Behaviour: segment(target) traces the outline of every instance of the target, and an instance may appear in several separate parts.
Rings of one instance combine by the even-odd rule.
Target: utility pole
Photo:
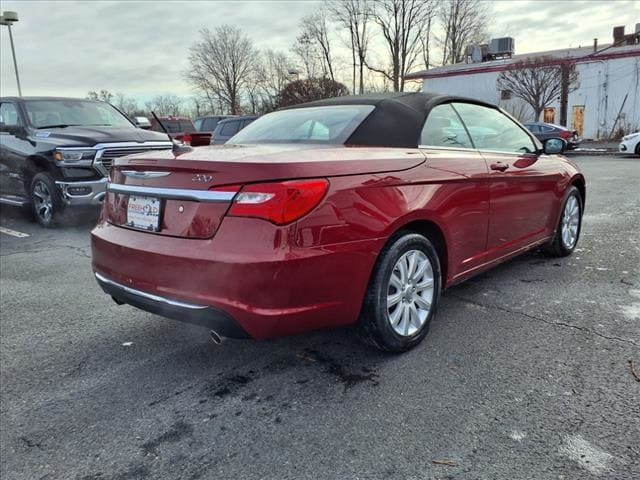
[[[22,97],[21,85],[20,82],[18,68],[16,58],[14,45],[11,27],[13,23],[18,22],[18,13],[11,11],[5,11],[0,17],[0,25],[6,25],[8,29],[13,60],[15,73],[18,92],[19,96]]]
[[[570,77],[570,73],[572,66],[571,62],[568,60],[562,62],[560,66],[561,70],[561,82],[560,105],[560,125],[567,127],[567,120],[568,100]]]

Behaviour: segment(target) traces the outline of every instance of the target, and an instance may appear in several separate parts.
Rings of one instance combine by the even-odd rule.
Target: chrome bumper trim
[[[67,205],[100,205],[102,202],[106,194],[106,186],[108,182],[108,178],[103,178],[99,180],[89,181],[55,181],[61,192],[63,200]],[[90,188],[90,193],[79,195],[69,191],[69,188]]]
[[[219,202],[228,202],[232,201],[237,192],[223,192],[200,190],[165,188],[137,186],[109,183],[107,186],[107,191],[117,193],[131,195],[146,195],[161,198],[179,200],[188,200],[198,202],[216,203]]]
[[[152,294],[131,288],[113,281],[94,271],[95,278],[100,282],[108,284],[123,290],[131,294],[154,301],[177,307],[193,310],[200,310],[210,308],[205,306],[187,303]]]

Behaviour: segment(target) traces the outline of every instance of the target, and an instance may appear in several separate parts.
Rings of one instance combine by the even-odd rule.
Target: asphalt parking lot
[[[406,479],[640,479],[640,383],[632,374],[631,360],[640,376],[640,166],[638,158],[574,157],[587,177],[587,208],[582,236],[575,255],[558,261],[533,252],[445,292],[438,315],[425,342],[411,352],[397,356],[384,355],[362,345],[349,329],[262,342],[230,340],[214,347],[206,331],[113,303],[92,279],[89,240],[92,217],[78,219],[63,229],[43,230],[9,207],[3,207],[0,226],[30,235],[20,238],[0,232],[1,381],[0,476],[4,479]]]

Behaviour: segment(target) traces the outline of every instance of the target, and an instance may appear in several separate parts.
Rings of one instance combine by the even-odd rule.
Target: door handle
[[[503,172],[509,168],[509,165],[501,162],[497,162],[490,165],[491,170],[499,171]]]

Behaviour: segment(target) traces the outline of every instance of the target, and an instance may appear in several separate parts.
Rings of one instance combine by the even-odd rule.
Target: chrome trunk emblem
[[[197,174],[192,177],[192,181],[194,182],[198,182],[203,183],[209,182],[213,179],[211,175],[201,174]]]
[[[165,177],[171,174],[171,172],[146,171],[124,170],[120,172],[127,177],[141,179],[149,179],[156,178]]]

